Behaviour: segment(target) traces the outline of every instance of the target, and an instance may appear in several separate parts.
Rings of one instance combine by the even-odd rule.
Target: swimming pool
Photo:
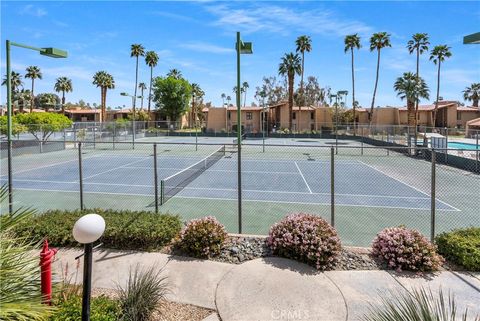
[[[459,142],[448,142],[448,148],[457,149],[475,150],[477,149],[477,146],[474,144],[465,143]]]

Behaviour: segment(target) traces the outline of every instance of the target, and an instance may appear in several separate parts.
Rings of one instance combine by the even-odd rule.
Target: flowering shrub
[[[302,213],[295,213],[287,216],[281,221],[273,225],[270,230],[269,235],[266,241],[268,245],[272,250],[274,254],[304,262],[317,268],[322,270],[333,267],[341,250],[340,240],[335,229],[329,225],[327,221],[318,216]]]
[[[417,271],[433,271],[438,269],[443,262],[443,258],[436,253],[435,246],[428,241],[421,233],[415,230],[410,230],[402,226],[399,227],[387,228],[377,234],[372,246],[372,254],[385,263],[389,269]]]
[[[210,257],[219,254],[222,246],[227,236],[224,226],[217,221],[215,217],[208,216],[204,218],[191,220],[181,232],[177,244],[180,249],[186,253],[196,257]]]

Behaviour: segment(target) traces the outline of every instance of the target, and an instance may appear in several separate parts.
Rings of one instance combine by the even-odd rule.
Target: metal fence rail
[[[417,229],[431,237],[450,228],[478,225],[480,221],[478,193],[480,189],[480,180],[478,159],[469,159],[456,155],[460,152],[472,153],[466,150],[437,150],[425,147],[408,147],[396,145],[374,146],[366,143],[347,146],[319,144],[315,145],[251,144],[242,145],[242,172],[237,171],[237,148],[233,144],[154,142],[109,142],[64,140],[64,149],[47,153],[14,154],[13,165],[14,208],[21,206],[33,206],[40,209],[110,208],[177,213],[185,220],[214,214],[232,232],[238,232],[241,223],[243,234],[266,234],[272,224],[291,212],[307,212],[322,216],[338,229],[344,243],[354,245],[368,245],[378,231],[385,227],[403,225]],[[217,155],[220,149],[223,153],[174,193],[168,202],[161,202],[167,178],[188,170],[211,155]],[[1,167],[1,183],[6,184],[8,175],[6,166]],[[454,162],[462,163],[464,170],[449,166]],[[1,204],[2,212],[6,211],[8,204]],[[238,185],[238,175],[242,177],[242,185]]]

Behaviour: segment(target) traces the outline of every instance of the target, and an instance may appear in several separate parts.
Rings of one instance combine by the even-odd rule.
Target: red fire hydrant
[[[49,241],[45,240],[43,246],[43,248],[40,254],[41,279],[41,290],[43,299],[43,303],[51,305],[52,286],[51,279],[51,264],[54,258],[54,257],[58,250],[56,249],[49,249],[48,242]]]

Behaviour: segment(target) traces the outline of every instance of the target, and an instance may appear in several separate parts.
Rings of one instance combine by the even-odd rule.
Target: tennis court
[[[294,160],[286,159],[255,159],[247,158],[242,161],[242,194],[245,201],[258,202],[296,204],[329,205],[331,201],[330,184],[331,165],[328,159],[315,159],[306,154]],[[164,180],[163,187],[158,186],[160,193],[176,199],[237,200],[237,164],[235,151],[217,151],[207,158],[195,156],[158,155],[157,160],[158,182]],[[430,210],[431,199],[428,194],[377,168],[360,160],[336,160],[335,167],[335,205],[370,208],[394,208],[412,210]],[[136,195],[151,198],[150,206],[154,202],[153,155],[118,154],[105,152],[98,154],[86,154],[83,160],[83,193],[104,194],[111,196]],[[63,192],[68,193],[79,191],[78,159],[25,168],[14,172],[14,188],[18,190]],[[457,211],[459,209],[437,198],[436,207],[438,211]],[[2,184],[7,182],[4,174],[1,178]]]

